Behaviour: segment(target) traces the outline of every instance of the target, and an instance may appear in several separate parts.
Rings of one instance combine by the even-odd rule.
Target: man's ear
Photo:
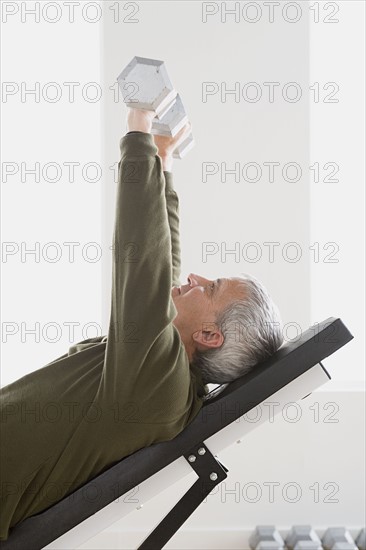
[[[192,338],[198,345],[198,347],[207,348],[217,348],[222,346],[224,339],[222,332],[219,330],[200,330],[192,334]]]

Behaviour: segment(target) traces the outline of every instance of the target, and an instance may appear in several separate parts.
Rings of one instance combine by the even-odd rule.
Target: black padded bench
[[[161,549],[214,488],[226,478],[228,470],[217,458],[217,453],[241,438],[249,431],[261,423],[234,422],[272,396],[280,404],[301,400],[330,379],[321,361],[349,342],[353,337],[340,319],[331,317],[303,332],[297,340],[285,344],[269,359],[257,366],[253,371],[230,383],[220,386],[211,392],[196,418],[173,440],[152,445],[124,458],[57,503],[13,527],[7,540],[0,542],[0,550],[37,550],[45,547],[55,549],[74,549],[135,509],[137,496],[145,502],[175,482],[195,471],[198,477],[194,483],[161,522],[139,546],[139,550]],[[122,499],[130,490],[132,498]]]

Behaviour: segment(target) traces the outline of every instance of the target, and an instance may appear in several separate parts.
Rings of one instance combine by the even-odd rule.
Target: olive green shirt
[[[178,313],[170,295],[172,286],[180,283],[179,203],[170,172],[163,172],[161,159],[151,133],[130,133],[121,138],[113,245],[112,286],[110,323],[107,335],[85,340],[71,346],[65,354],[43,367],[0,389],[1,468],[0,521],[0,540],[7,540],[13,525],[47,508],[123,458],[146,446],[172,439],[184,429],[198,414],[208,389],[202,382],[201,374],[191,366],[179,333],[172,323]]]

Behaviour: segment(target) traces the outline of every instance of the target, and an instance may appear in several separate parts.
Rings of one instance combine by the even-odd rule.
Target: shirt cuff
[[[158,148],[155,144],[152,134],[149,133],[139,132],[136,131],[135,133],[129,133],[122,137],[120,141],[121,160],[127,157],[150,156],[156,156],[158,152]]]
[[[164,171],[164,175],[166,184],[165,188],[166,190],[166,194],[176,194],[173,184],[173,173],[169,171]]]

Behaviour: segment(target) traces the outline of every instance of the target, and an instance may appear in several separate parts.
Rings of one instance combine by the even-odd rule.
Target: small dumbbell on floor
[[[285,548],[283,539],[277,529],[273,526],[259,525],[261,526],[257,526],[254,532],[251,536],[249,540],[249,545],[252,550],[282,550]]]
[[[117,79],[125,103],[128,107],[152,111],[156,114],[152,124],[152,134],[174,137],[188,120],[181,98],[174,88],[169,78],[163,61],[135,56],[120,74]],[[173,158],[183,158],[195,143],[191,131],[186,138],[173,152]]]
[[[297,525],[292,527],[291,531],[290,531],[285,540],[286,548],[293,550],[322,550],[322,545],[320,539],[312,527],[308,525]]]
[[[322,538],[322,543],[325,550],[358,550],[356,545],[353,539],[348,530],[342,527],[333,527],[326,530]]]

